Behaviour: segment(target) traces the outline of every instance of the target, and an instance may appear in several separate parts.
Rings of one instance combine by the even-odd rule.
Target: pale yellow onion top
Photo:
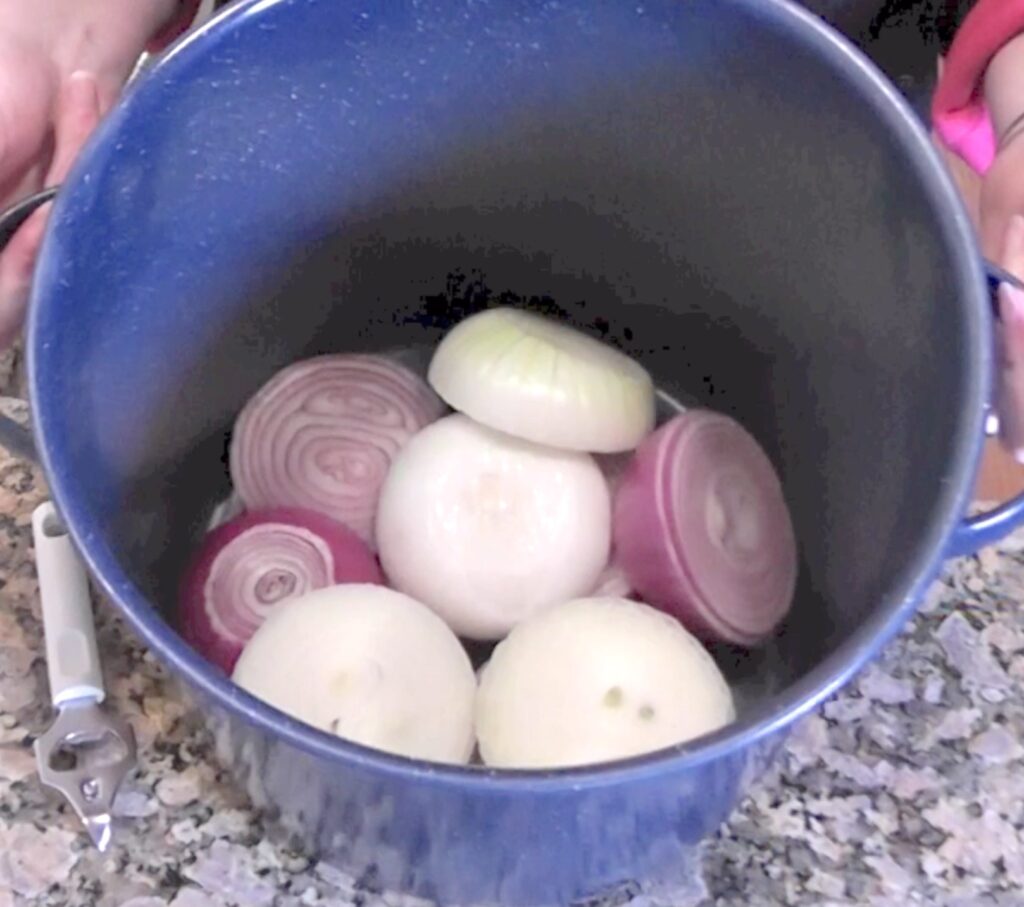
[[[607,345],[572,328],[534,314],[510,308],[496,308],[474,315],[457,325],[439,345],[429,368],[428,380],[440,396],[455,409],[492,428],[540,444],[568,450],[609,453],[631,450],[655,427],[655,392],[651,376],[639,363]]]

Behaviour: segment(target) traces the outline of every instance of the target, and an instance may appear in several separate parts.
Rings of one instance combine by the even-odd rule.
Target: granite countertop
[[[864,675],[797,728],[775,769],[756,786],[725,828],[704,849],[702,873],[670,905],[929,905],[1024,905],[1024,549],[1024,533],[980,556],[952,563],[927,596],[916,619]],[[210,742],[176,696],[163,671],[103,602],[98,607],[99,636],[112,703],[135,727],[140,747],[139,767],[123,785],[115,805],[115,844],[105,856],[91,848],[77,821],[58,797],[38,784],[30,743],[49,721],[37,590],[31,548],[30,515],[46,492],[36,469],[0,454],[0,907],[51,905],[110,907],[177,907],[401,904],[401,899],[367,891],[338,870],[283,848],[211,756]],[[4,412],[24,412],[20,404],[0,399]],[[644,897],[634,907],[656,907]]]

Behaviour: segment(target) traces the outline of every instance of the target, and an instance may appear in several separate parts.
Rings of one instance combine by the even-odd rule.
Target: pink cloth
[[[944,63],[943,71],[932,101],[932,120],[934,129],[947,147],[961,157],[977,172],[983,174],[990,168],[997,151],[997,138],[984,98],[983,83],[985,72],[992,59],[1005,44],[1024,31],[1024,0],[980,0],[964,20],[954,39]]]

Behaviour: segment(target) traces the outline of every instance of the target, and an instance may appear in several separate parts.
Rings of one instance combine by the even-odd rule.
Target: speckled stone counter
[[[670,907],[698,904],[737,905],[867,904],[1024,905],[1024,565],[1024,534],[979,557],[952,564],[926,598],[915,621],[858,681],[804,722],[791,738],[776,769],[759,783],[716,839],[708,843],[692,888],[673,899]],[[140,766],[122,788],[116,803],[115,846],[104,856],[95,851],[62,801],[39,785],[29,743],[48,721],[45,668],[30,536],[30,513],[46,494],[37,471],[0,453],[0,907],[51,905],[111,907],[172,907],[401,904],[401,899],[372,890],[331,867],[285,849],[212,759],[208,741],[156,664],[105,605],[99,607],[99,635],[113,705],[133,723],[140,745]],[[20,404],[0,400],[5,412],[19,412]],[[638,898],[634,907],[657,907],[649,899]]]

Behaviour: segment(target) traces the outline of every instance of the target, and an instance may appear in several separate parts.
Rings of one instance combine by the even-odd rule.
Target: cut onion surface
[[[520,623],[498,647],[481,673],[476,708],[476,731],[482,758],[488,766],[539,769],[599,763],[654,751],[707,734],[734,720],[735,712],[731,691],[718,666],[696,638],[671,617],[644,604],[622,599],[594,597],[560,604]]]
[[[648,372],[630,357],[583,333],[542,316],[507,307],[487,310],[460,322],[440,343],[431,363],[427,380],[449,405],[481,423],[524,439],[561,449],[594,452],[631,451],[653,428],[655,417],[654,385]]]
[[[228,522],[208,534],[186,573],[181,586],[180,614],[183,636],[206,658],[230,674],[245,643],[279,603],[316,589],[340,583],[384,583],[376,558],[367,546],[352,530],[321,514],[297,509],[277,509],[247,513]]]
[[[441,415],[444,406],[421,378],[395,360],[375,355],[341,354],[317,357],[294,364],[277,373],[244,407],[235,426],[230,452],[230,470],[236,490],[249,510],[285,506],[317,510],[349,526],[363,539],[372,544],[373,527],[379,491],[394,456],[415,433]]]
[[[614,542],[617,561],[642,599],[671,613],[700,636],[752,646],[770,635],[791,607],[797,574],[797,552],[794,531],[778,476],[765,453],[751,435],[734,420],[717,412],[692,409],[672,419],[644,441],[618,487],[614,512]]]
[[[447,763],[467,763],[473,750],[473,711],[477,682],[468,656],[451,630],[431,610],[405,595],[377,585],[346,585],[323,589],[286,603],[274,611],[246,645],[232,678],[252,694],[301,721],[354,742],[401,755]]]
[[[458,634],[473,639],[497,639],[534,611],[592,591],[609,555],[611,506],[606,481],[590,455],[540,446],[482,426],[461,414],[453,414],[424,429],[398,455],[382,491],[377,523],[377,542],[383,568],[393,586],[415,597],[439,613]]]

